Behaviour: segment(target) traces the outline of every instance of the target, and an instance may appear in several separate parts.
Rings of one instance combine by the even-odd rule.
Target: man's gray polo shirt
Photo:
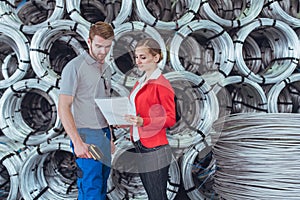
[[[64,68],[62,72],[60,87],[60,94],[63,94],[73,96],[72,110],[75,122],[77,128],[88,128],[97,129],[109,126],[108,125],[105,119],[100,110],[97,106],[95,102],[95,98],[101,98],[110,96],[111,83],[111,71],[108,65],[102,65],[94,59],[86,52],[71,60]]]

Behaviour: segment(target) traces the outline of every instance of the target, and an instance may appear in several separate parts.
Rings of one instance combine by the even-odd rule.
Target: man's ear
[[[88,40],[89,41],[87,41],[89,46],[91,46],[92,41],[89,37]]]

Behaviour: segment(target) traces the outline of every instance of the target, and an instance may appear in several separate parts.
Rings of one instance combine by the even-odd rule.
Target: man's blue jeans
[[[110,172],[111,165],[111,157],[110,136],[110,132],[109,128],[97,129],[80,128],[78,131],[80,135],[85,142],[89,144],[95,144],[100,148],[104,155],[104,159],[101,161],[97,161],[93,159],[80,158],[76,158],[77,170],[77,178],[78,196],[78,200],[105,200],[107,191],[107,180],[109,176]],[[72,142],[71,145],[73,147]]]

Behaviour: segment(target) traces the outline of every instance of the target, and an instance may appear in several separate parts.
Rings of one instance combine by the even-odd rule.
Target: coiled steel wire
[[[25,77],[26,74],[30,67],[29,48],[29,42],[24,34],[11,26],[6,24],[0,23],[0,34],[1,32],[0,41],[0,53],[1,51],[0,58],[1,67],[0,82],[0,88],[6,88]],[[15,56],[18,62],[14,65],[10,66],[6,65],[7,59],[11,61],[10,56]]]
[[[201,5],[199,11],[200,16],[204,18],[215,22],[219,24],[225,28],[234,28],[241,27],[253,21],[260,13],[262,9],[264,4],[263,0],[258,1],[256,0],[242,0],[244,1],[236,0],[228,1],[220,0],[216,1],[208,0],[202,0]]]
[[[175,125],[169,130],[167,135],[170,145],[175,148],[185,148],[189,146],[197,143],[201,141],[209,134],[211,127],[213,123],[218,117],[219,111],[219,107],[217,98],[211,87],[206,83],[202,77],[186,71],[179,71],[177,72],[173,72],[165,73],[164,75],[170,82],[175,91],[176,99],[176,106],[179,119]]]
[[[129,19],[132,11],[132,0],[114,1],[116,0],[103,1],[99,1],[93,0],[95,1],[85,0],[75,0],[71,1],[66,1],[66,6],[68,14],[72,20],[82,24],[90,24],[94,23],[99,20],[111,23],[113,27],[117,27]]]
[[[0,100],[0,126],[3,133],[11,139],[27,145],[37,145],[61,133],[62,129],[62,126],[58,116],[57,108],[58,98],[58,89],[46,83],[45,81],[36,79],[26,79],[18,82],[13,85],[6,90]],[[28,105],[28,101],[32,101],[33,104],[26,108]]]
[[[0,199],[14,200],[19,198],[20,197],[19,188],[18,189],[19,183],[19,171],[23,163],[27,156],[27,152],[28,154],[30,150],[20,143],[13,143],[13,141],[6,140],[5,138],[1,137],[1,144],[0,144],[3,148],[4,149],[0,148],[0,169],[1,173],[0,178]]]
[[[257,112],[267,112],[267,107],[268,103],[267,98],[264,91],[260,85],[244,77],[240,76],[229,76],[216,84],[213,89],[214,92],[218,98],[219,102],[220,110],[226,113],[218,115],[223,116],[230,114],[238,113]]]
[[[236,32],[233,36],[233,40],[235,48],[236,65],[238,72],[251,80],[258,83],[265,84],[275,83],[284,79],[291,75],[295,69],[299,60],[299,43],[298,38],[294,30],[285,23],[277,20],[265,18],[256,19]],[[253,73],[247,66],[244,59],[243,52],[243,46],[246,39],[249,35],[261,42],[267,39],[269,45],[272,50],[272,54],[265,57],[272,58],[264,70],[259,71],[259,73]]]
[[[130,142],[128,137],[124,136],[118,139],[115,143],[117,148],[115,152],[112,156],[112,168],[110,176],[108,180],[108,194],[109,199],[147,199],[147,196],[140,179],[137,171],[136,164],[139,160],[135,152],[132,142]],[[180,179],[180,172],[178,164],[174,156],[169,169],[169,177],[167,187],[167,195],[168,199],[174,199],[179,189]]]
[[[58,86],[59,84],[60,76],[62,68],[60,62],[60,69],[54,69],[50,59],[52,48],[57,40],[63,42],[60,38],[65,36],[72,37],[70,39],[79,41],[76,43],[67,43],[67,45],[77,44],[73,48],[71,45],[71,50],[75,51],[73,50],[78,46],[77,43],[80,42],[84,49],[84,44],[87,44],[88,34],[88,27],[84,25],[79,24],[76,22],[69,20],[58,20],[52,23],[49,22],[47,27],[42,28],[34,34],[30,46],[30,55],[32,67],[37,76],[47,82],[48,84]],[[64,60],[65,59],[63,63],[67,63],[72,57],[67,56],[63,56]],[[65,53],[56,51],[57,54],[54,53],[53,57],[59,57],[59,53]]]
[[[286,23],[294,28],[300,27],[299,9],[300,3],[299,5],[299,1],[290,1],[292,0],[284,1],[265,0],[264,5],[264,7],[261,13],[262,15],[263,16],[271,18],[280,20]]]
[[[218,196],[213,189],[213,176],[216,169],[215,161],[212,155],[211,149],[212,149],[211,143],[210,139],[206,139],[193,146],[191,146],[188,150],[183,156],[181,164],[181,168],[183,184],[185,190],[190,199],[196,199],[203,200],[208,199],[212,200],[214,199],[218,199]]]
[[[19,177],[20,175],[20,191],[23,198],[27,200],[40,199],[48,200],[49,199],[67,199],[69,200],[77,198],[77,193],[75,173],[76,169],[74,165],[74,158],[69,143],[69,139],[61,137],[55,138],[39,145],[32,149],[20,170]]]
[[[222,131],[214,137],[215,144],[213,147],[213,154],[216,160],[217,169],[214,176],[214,188],[221,198],[230,200],[251,199],[259,199],[263,200],[272,199],[279,199],[294,200],[299,199],[300,184],[299,183],[299,157],[300,153],[299,142],[299,124],[300,114],[280,113],[240,113],[242,114],[228,116],[219,120],[214,126],[223,126]]]
[[[57,0],[54,2],[49,0],[45,1],[39,0],[32,0],[25,3],[25,8],[16,9],[15,0],[0,1],[0,14],[2,22],[3,22],[12,26],[16,29],[21,31],[27,34],[33,34],[42,27],[47,26],[47,24],[63,18],[64,14],[65,4],[64,0]]]
[[[225,76],[227,76],[231,71],[233,67],[235,58],[234,57],[234,48],[232,40],[230,36],[222,27],[215,23],[211,21],[207,20],[197,20],[189,23],[182,27],[176,32],[172,39],[170,43],[170,61],[172,68],[178,71],[185,70],[190,71],[194,73],[202,75],[206,73],[219,72]],[[204,55],[197,51],[189,52],[189,56],[185,57],[181,57],[181,47],[190,36],[196,39],[200,46],[202,46],[205,51]],[[190,62],[187,67],[184,67],[181,62],[182,59],[185,62],[194,61],[190,57],[195,57],[200,60],[199,63],[194,63]]]
[[[174,30],[178,29],[182,26],[191,21],[195,16],[200,6],[201,0],[192,0],[182,1],[184,0],[177,1],[173,1],[171,6],[169,6],[165,8],[161,8],[162,12],[165,10],[169,12],[170,7],[171,9],[170,13],[174,15],[173,20],[169,21],[164,21],[154,12],[150,13],[148,9],[147,5],[144,0],[137,0],[135,1],[136,5],[136,10],[137,15],[142,21],[151,26],[159,29],[168,30]],[[171,2],[165,1],[163,1],[165,6],[166,5]],[[154,10],[158,13],[160,11]]]
[[[268,112],[273,113],[299,113],[300,111],[299,104],[300,106],[300,87],[299,83],[300,79],[300,75],[299,73],[295,73],[290,76],[284,80],[281,81],[272,86],[268,93],[267,98],[268,96]]]
[[[118,83],[122,84],[128,87],[132,87],[136,81],[137,77],[140,77],[141,75],[134,63],[134,56],[133,52],[136,44],[138,40],[147,37],[151,37],[155,39],[160,45],[161,50],[163,55],[163,58],[158,65],[159,68],[163,70],[165,66],[167,59],[167,52],[165,43],[162,37],[158,31],[154,28],[142,22],[132,21],[134,22],[128,22],[121,25],[115,29],[115,38],[112,47],[110,55],[110,59],[112,68],[114,72],[113,73],[112,79]]]

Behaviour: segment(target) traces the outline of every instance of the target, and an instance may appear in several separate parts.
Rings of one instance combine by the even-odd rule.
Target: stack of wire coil
[[[73,158],[68,145],[69,139],[63,130],[57,114],[57,103],[61,72],[66,64],[77,55],[88,49],[88,32],[89,26],[99,20],[111,23],[116,33],[110,53],[106,60],[113,71],[112,82],[112,96],[128,96],[133,84],[142,74],[137,68],[134,62],[134,47],[141,38],[152,37],[159,42],[163,55],[163,60],[159,63],[159,67],[172,84],[176,94],[176,104],[178,119],[175,126],[167,130],[167,136],[174,153],[174,161],[169,172],[168,199],[203,199],[234,198],[235,194],[229,194],[220,186],[223,180],[214,175],[223,163],[214,157],[212,149],[216,142],[213,138],[218,138],[222,128],[214,126],[214,121],[225,116],[246,113],[262,116],[261,113],[288,113],[292,116],[300,112],[299,105],[300,96],[299,87],[299,9],[299,2],[289,0],[285,1],[223,0],[104,0],[46,1],[38,0],[22,1],[9,0],[0,2],[0,133],[1,175],[0,199],[76,199],[75,167]],[[118,150],[114,156],[112,173],[110,178],[108,195],[110,199],[145,199],[146,195],[138,176],[121,170],[127,166],[124,156],[133,147],[128,140],[129,128],[114,129],[116,143]],[[18,165],[12,167],[14,171],[7,169],[12,162]],[[25,153],[20,154],[19,145],[26,149]],[[180,197],[180,186],[187,195]],[[266,115],[265,119],[273,120],[272,115]],[[22,161],[10,161],[20,156]],[[46,145],[52,146],[50,151],[46,150]],[[214,184],[216,177],[219,185]]]

